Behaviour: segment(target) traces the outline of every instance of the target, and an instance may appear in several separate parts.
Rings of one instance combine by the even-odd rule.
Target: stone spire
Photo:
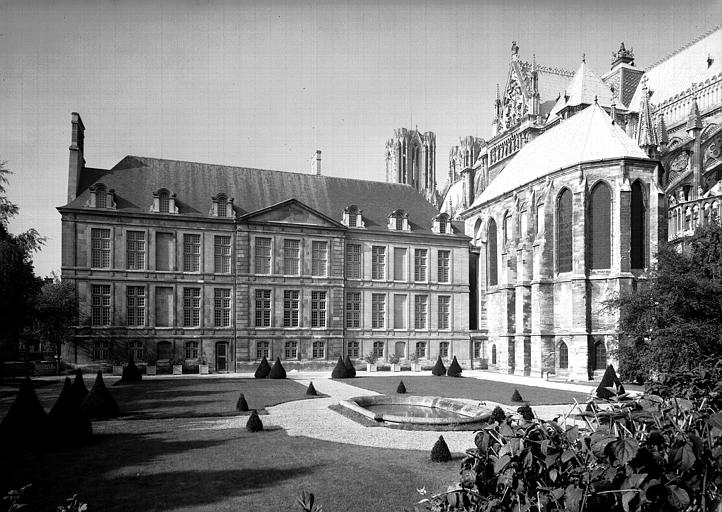
[[[611,65],[612,69],[621,64],[628,64],[634,67],[634,54],[632,49],[627,50],[625,47],[624,42],[621,42],[619,50],[616,52],[612,52],[612,60]]]
[[[642,97],[640,107],[639,123],[637,133],[637,144],[651,157],[653,152],[655,152],[657,147],[657,138],[654,129],[651,114],[651,108],[649,102],[649,92],[647,86],[647,76],[642,77]]]
[[[667,147],[669,140],[668,135],[667,128],[665,123],[663,114],[659,115],[657,130],[657,135],[660,148],[661,151],[665,151]]]
[[[693,96],[692,103],[686,126],[686,131],[691,135],[689,136],[695,137],[695,130],[702,130],[702,122],[701,117],[696,99],[696,96]]]

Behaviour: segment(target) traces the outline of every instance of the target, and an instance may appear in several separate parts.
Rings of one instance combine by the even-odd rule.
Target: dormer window
[[[387,226],[389,230],[402,231],[410,231],[410,227],[407,213],[402,209],[398,209],[392,212],[388,218],[388,224]]]
[[[101,185],[96,188],[96,202],[95,206],[98,208],[106,208],[107,202],[107,194],[104,186]]]
[[[433,222],[432,231],[438,234],[452,234],[453,232],[451,228],[450,221],[450,216],[446,213],[441,213],[441,214],[433,218]]]
[[[221,193],[216,196],[212,197],[212,203],[211,208],[209,213],[211,216],[222,217],[233,217],[233,198],[229,199],[225,194]]]
[[[178,209],[176,206],[176,194],[172,193],[166,189],[160,189],[153,193],[153,203],[150,209],[153,212],[168,214],[178,214]]]
[[[88,202],[88,206],[94,208],[115,209],[114,194],[114,190],[112,189],[107,190],[105,185],[101,183],[97,183],[89,188],[90,194],[90,198]]]
[[[362,211],[355,205],[351,205],[344,209],[343,216],[343,224],[349,227],[360,228],[364,228],[365,226],[363,219]]]

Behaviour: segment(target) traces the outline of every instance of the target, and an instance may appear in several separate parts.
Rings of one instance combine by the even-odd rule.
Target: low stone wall
[[[339,404],[370,419],[377,421],[384,421],[396,423],[429,424],[439,425],[452,424],[473,423],[488,420],[491,415],[492,409],[487,406],[482,405],[477,401],[462,399],[453,399],[441,397],[425,396],[402,396],[376,395],[374,396],[362,396],[340,401]],[[407,405],[437,408],[456,413],[463,417],[454,419],[446,418],[438,418],[398,416],[387,414],[377,414],[365,408],[371,405]]]

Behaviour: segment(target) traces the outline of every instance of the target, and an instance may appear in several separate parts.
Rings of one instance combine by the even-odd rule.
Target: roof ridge
[[[672,51],[662,58],[652,64],[643,70],[646,72],[666,61],[693,45],[704,39],[718,30],[722,29],[722,24],[719,24],[706,32],[700,35],[676,49]]]

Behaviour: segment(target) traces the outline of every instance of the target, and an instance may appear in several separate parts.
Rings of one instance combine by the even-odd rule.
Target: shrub
[[[88,390],[84,382],[81,369],[79,367],[75,373],[75,378],[73,382],[72,387],[73,393],[78,403],[82,403],[83,399],[87,396]]]
[[[378,361],[378,357],[374,351],[370,352],[365,356],[364,355],[364,360],[369,364],[374,364]]]
[[[447,445],[442,435],[440,435],[439,438],[434,445],[431,451],[431,460],[434,462],[447,462],[451,460],[451,454]]]
[[[306,395],[311,396],[317,396],[318,394],[313,384],[313,382],[309,382],[309,383],[308,387],[306,391]]]
[[[114,418],[120,415],[117,403],[105,385],[101,371],[99,371],[93,386],[84,400],[81,405],[82,409],[90,419],[103,419]]]
[[[347,355],[345,360],[344,361],[347,371],[347,377],[350,378],[354,378],[356,375],[356,370],[354,365],[352,361],[351,360],[349,355]]]
[[[69,377],[66,377],[62,390],[48,416],[51,433],[57,446],[78,446],[89,440],[92,436],[92,426],[90,421],[86,414],[82,411],[80,402],[72,389],[72,384]]]
[[[407,391],[403,381],[400,381],[396,391],[399,394],[405,394]]]
[[[341,356],[339,356],[338,360],[334,369],[331,376],[334,379],[343,379],[348,377],[348,371]]]
[[[505,421],[506,419],[506,415],[502,407],[498,406],[496,406],[493,410],[491,415],[490,420],[494,422],[501,423]]]
[[[532,408],[527,404],[525,404],[517,409],[517,412],[521,415],[524,420],[528,421],[532,421],[534,418],[534,414]]]
[[[239,411],[243,412],[247,412],[249,409],[249,407],[245,397],[243,393],[241,393],[237,401],[236,408]]]
[[[286,379],[286,371],[282,365],[279,357],[277,357],[275,362],[269,373],[269,378],[274,379]]]
[[[138,382],[142,380],[142,375],[139,369],[135,363],[133,357],[131,357],[127,365],[123,367],[122,376],[119,382]]]
[[[247,431],[252,432],[256,432],[263,431],[263,425],[261,420],[256,410],[254,409],[248,419],[246,426]]]
[[[602,399],[612,399],[624,394],[625,392],[624,388],[619,379],[613,366],[610,363],[607,367],[600,383],[595,392],[596,397]]]
[[[511,398],[511,401],[514,402],[524,402],[524,401],[521,395],[516,387]]]
[[[271,367],[267,359],[265,355],[257,368],[255,372],[254,377],[258,379],[267,378],[271,371]]]
[[[435,365],[432,370],[432,375],[437,376],[444,376],[446,373],[446,369],[440,356],[438,356]]]
[[[40,444],[46,435],[47,415],[39,401],[30,378],[28,377],[21,383],[15,400],[8,411],[0,426],[0,441],[8,451],[15,453],[27,450],[42,448]]]
[[[461,377],[462,369],[457,360],[456,356],[454,356],[452,362],[449,367],[446,373],[447,376],[452,377]]]

